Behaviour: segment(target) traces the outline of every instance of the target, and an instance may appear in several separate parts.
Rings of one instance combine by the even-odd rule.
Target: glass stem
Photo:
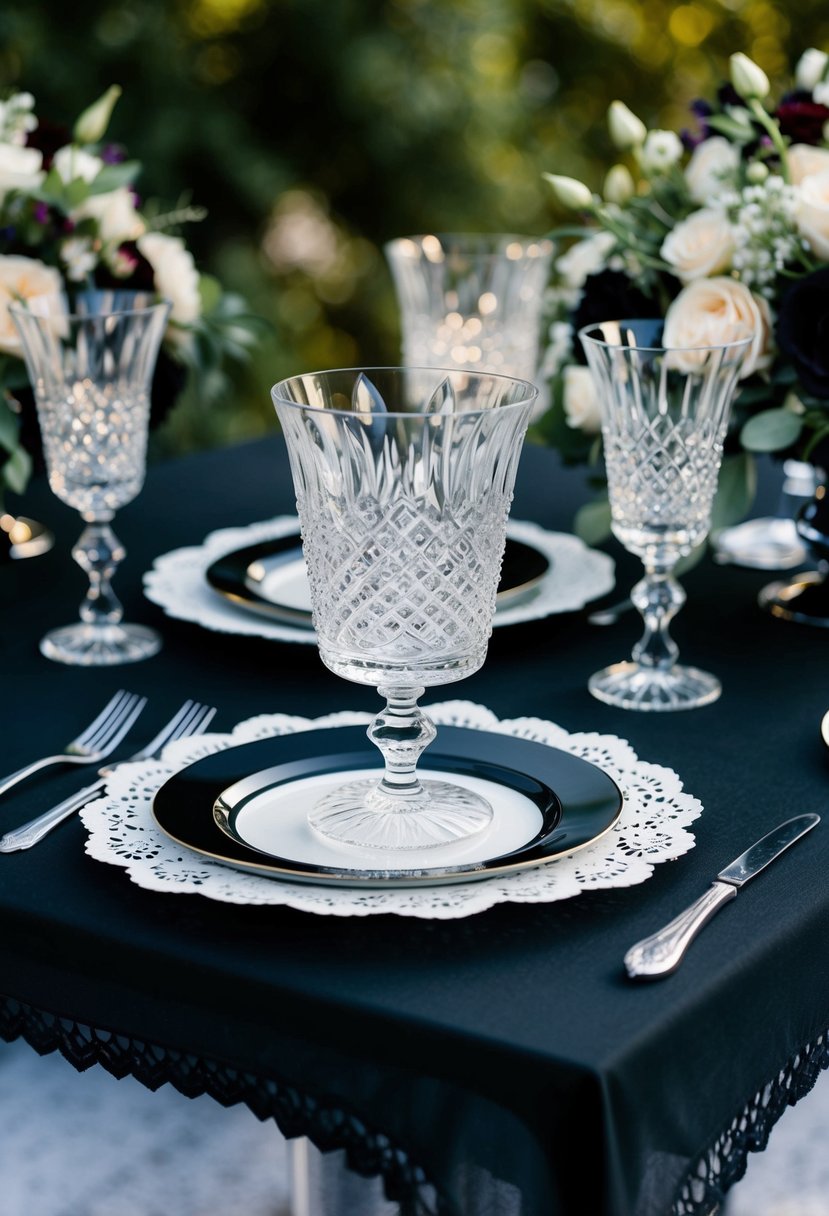
[[[434,724],[418,707],[417,700],[424,691],[424,687],[401,687],[380,686],[377,691],[387,699],[387,704],[370,725],[367,732],[369,739],[381,750],[385,765],[385,772],[376,793],[401,798],[423,798],[425,793],[416,772],[417,763],[423,751],[434,739],[437,733]]]
[[[118,566],[126,555],[126,551],[109,526],[109,521],[114,517],[110,514],[106,516],[84,517],[87,525],[72,550],[72,556],[89,577],[89,585],[86,596],[80,607],[80,616],[83,623],[99,626],[116,624],[121,621],[124,609],[111,587],[111,580]]]
[[[644,619],[645,630],[641,640],[633,649],[633,659],[643,667],[666,671],[673,667],[679,652],[677,645],[669,635],[668,628],[670,622],[685,602],[686,596],[680,585],[672,575],[673,562],[669,568],[646,565],[645,577],[635,585],[631,593],[631,600]]]

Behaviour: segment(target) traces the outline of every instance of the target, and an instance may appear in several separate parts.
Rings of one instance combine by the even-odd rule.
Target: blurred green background
[[[201,268],[213,272],[269,322],[269,331],[250,366],[234,370],[231,388],[219,403],[182,400],[154,440],[156,455],[233,442],[275,428],[267,389],[282,375],[332,366],[398,361],[398,315],[381,245],[393,236],[436,231],[508,231],[541,234],[558,221],[541,171],[573,175],[598,188],[613,157],[604,122],[608,103],[620,97],[651,126],[691,126],[688,103],[721,83],[730,52],[744,50],[774,78],[785,77],[804,48],[829,45],[829,13],[823,0],[788,0],[785,9],[766,0],[667,2],[663,0],[107,0],[4,0],[0,13],[0,87],[32,91],[39,116],[68,124],[112,82],[124,87],[108,135],[144,163],[140,194],[174,204],[184,196],[208,209],[208,219],[189,228],[187,238]]]

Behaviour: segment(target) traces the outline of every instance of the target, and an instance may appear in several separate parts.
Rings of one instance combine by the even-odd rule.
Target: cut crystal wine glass
[[[679,710],[705,705],[720,696],[721,686],[715,675],[677,664],[678,648],[669,635],[668,625],[686,598],[672,573],[677,562],[702,542],[708,533],[733,392],[751,337],[715,346],[666,348],[660,345],[661,322],[628,320],[589,326],[579,332],[601,405],[604,449],[613,532],[625,547],[642,559],[646,574],[630,594],[646,625],[643,638],[634,649],[632,661],[617,663],[590,677],[589,689],[598,699],[621,708],[655,711]]]
[[[147,658],[161,647],[158,633],[142,625],[122,623],[123,608],[111,588],[111,580],[126,552],[109,525],[117,509],[136,498],[144,482],[152,377],[170,306],[148,295],[130,292],[79,292],[73,305],[61,294],[37,296],[9,308],[21,340],[28,373],[35,398],[50,488],[58,498],[77,510],[87,525],[73,549],[73,556],[89,577],[89,588],[80,609],[80,622],[51,631],[41,640],[40,649],[49,658],[69,664],[88,666],[113,665]]]
[[[383,849],[416,849],[448,843],[486,828],[493,810],[479,794],[451,781],[419,780],[417,758],[436,735],[435,727],[416,704],[425,687],[458,681],[481,667],[486,655],[517,465],[536,390],[527,382],[495,375],[419,368],[330,370],[294,377],[277,384],[271,392],[287,444],[295,487],[319,650],[324,664],[341,677],[377,687],[388,703],[367,731],[384,756],[385,771],[380,780],[349,781],[319,801],[308,818],[314,830],[344,843]]]
[[[395,239],[384,246],[400,305],[403,362],[409,366],[430,365],[504,374],[533,381],[536,375],[545,292],[549,282],[554,246],[548,239],[508,234],[453,234],[422,235]]]

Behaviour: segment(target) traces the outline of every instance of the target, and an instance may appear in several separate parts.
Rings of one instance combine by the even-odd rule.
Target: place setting
[[[626,740],[599,733],[572,735],[548,720],[500,720],[486,707],[458,700],[418,708],[423,691],[461,680],[485,663],[518,458],[536,394],[531,383],[507,376],[425,368],[369,369],[312,373],[281,382],[272,391],[292,465],[320,655],[334,675],[377,687],[387,706],[376,716],[348,713],[307,720],[274,714],[239,723],[228,735],[198,732],[115,767],[101,796],[79,798],[90,857],[125,868],[132,881],[146,888],[240,903],[279,904],[337,916],[379,913],[446,918],[469,915],[499,902],[550,902],[591,890],[642,883],[660,862],[680,856],[695,844],[689,828],[703,809],[673,771],[640,759]],[[670,352],[637,344],[632,322],[621,339],[605,332],[598,341],[647,367],[627,407],[664,399],[668,378],[678,379],[687,412],[688,381],[706,376],[672,369]],[[640,437],[642,494],[623,499],[630,521],[646,508],[649,470],[661,464]],[[706,521],[704,502],[671,552],[695,542]],[[713,384],[729,351],[720,347],[708,360]],[[685,513],[685,499],[674,496],[673,511]]]
[[[613,562],[576,539],[508,519],[519,459],[538,393],[533,383],[515,376],[460,368],[408,367],[318,371],[283,380],[271,391],[292,469],[298,515],[217,533],[203,545],[163,556],[146,575],[145,593],[163,604],[165,572],[179,591],[190,585],[237,630],[312,643],[335,676],[375,687],[386,705],[376,716],[345,712],[306,720],[277,713],[240,722],[227,734],[209,733],[206,724],[160,737],[33,823],[5,833],[0,852],[25,850],[78,811],[86,828],[89,856],[120,867],[141,887],[238,903],[281,904],[329,915],[390,914],[446,918],[470,915],[500,902],[550,902],[595,889],[636,885],[695,845],[690,826],[703,810],[674,771],[639,758],[626,740],[603,733],[575,734],[537,717],[500,720],[488,707],[460,700],[418,707],[424,692],[460,681],[484,665],[492,627],[583,601],[613,587]],[[588,687],[597,699],[641,712],[685,709],[708,703],[720,693],[717,678],[680,666],[666,627],[684,598],[671,570],[707,533],[729,403],[746,340],[692,352],[661,346],[659,326],[633,320],[587,328],[581,335],[605,408],[606,457],[616,535],[645,562],[646,576],[631,594],[648,627],[633,659],[592,677]],[[116,299],[68,327],[35,312],[21,319],[52,357],[62,349],[64,376],[76,373],[76,343]],[[97,607],[95,621],[82,609],[84,644],[79,653],[43,653],[62,662],[103,665],[138,657],[100,644],[122,625]],[[53,487],[74,504],[73,482],[85,479],[85,449],[69,466],[47,445]],[[100,502],[78,504],[103,527],[117,502],[105,481]],[[53,398],[78,396],[71,382],[50,389]],[[550,580],[560,577],[558,608],[551,608]],[[117,461],[97,460],[121,484]],[[99,433],[106,441],[107,415],[99,404]],[[129,493],[141,488],[139,455]],[[38,350],[32,338],[27,357],[35,370]],[[149,349],[139,370],[146,376],[153,363]]]

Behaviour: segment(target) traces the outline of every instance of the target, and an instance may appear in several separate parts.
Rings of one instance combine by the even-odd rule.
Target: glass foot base
[[[643,667],[634,662],[622,662],[608,667],[592,676],[588,683],[589,690],[598,699],[615,707],[648,712],[665,712],[696,708],[714,702],[721,694],[721,684],[717,678],[696,668],[676,666],[666,671]]]
[[[162,644],[161,637],[153,630],[141,625],[128,624],[92,625],[80,622],[48,632],[40,642],[40,650],[47,658],[70,665],[89,666],[112,666],[143,660],[158,652]]]
[[[455,842],[482,831],[492,823],[493,811],[486,799],[464,787],[441,781],[423,781],[421,797],[396,797],[384,794],[374,780],[359,780],[340,786],[322,799],[307,816],[310,826],[328,839],[355,846],[388,850],[406,850],[430,848]]]

